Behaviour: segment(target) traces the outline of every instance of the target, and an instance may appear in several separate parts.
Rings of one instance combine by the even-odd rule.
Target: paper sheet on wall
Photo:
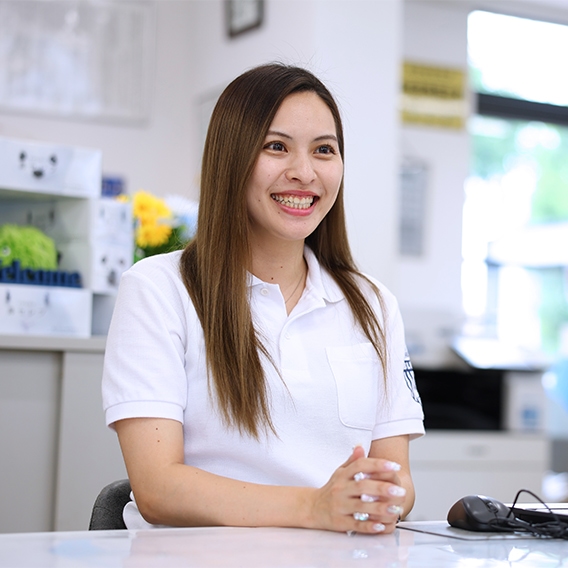
[[[112,2],[108,0],[93,2],[55,0],[47,2],[40,0],[17,1],[1,0],[0,5],[0,111],[109,120],[142,121],[148,118],[150,79],[155,41],[155,29],[154,6],[152,2]]]
[[[422,257],[425,251],[426,196],[427,186],[427,165],[419,159],[405,158],[402,163],[399,174],[400,191],[399,238],[399,254],[404,256]]]

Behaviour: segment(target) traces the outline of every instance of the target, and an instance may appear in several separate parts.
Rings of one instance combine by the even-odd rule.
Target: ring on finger
[[[366,494],[361,494],[360,499],[363,502],[368,502],[366,503],[374,502],[378,501],[380,497]]]
[[[353,479],[357,482],[361,481],[370,477],[369,474],[362,472],[357,472],[353,477]]]
[[[353,513],[353,518],[358,521],[366,521],[368,520],[370,515],[367,513],[366,513],[357,512]]]

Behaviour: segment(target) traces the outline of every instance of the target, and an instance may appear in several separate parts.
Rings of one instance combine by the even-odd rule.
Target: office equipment
[[[448,523],[452,526],[468,530],[480,532],[497,532],[497,524],[504,521],[510,517],[514,519],[509,507],[498,501],[489,497],[480,495],[470,495],[462,498],[455,503],[450,509],[447,517]]]

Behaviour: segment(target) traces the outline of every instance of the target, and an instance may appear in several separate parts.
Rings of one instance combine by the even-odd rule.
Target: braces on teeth
[[[293,196],[282,196],[272,195],[273,199],[278,202],[289,207],[300,209],[305,209],[309,208],[312,204],[314,200],[313,196],[300,198]]]

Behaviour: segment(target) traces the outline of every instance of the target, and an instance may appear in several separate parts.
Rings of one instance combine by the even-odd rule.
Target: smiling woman
[[[213,112],[204,149],[197,234],[184,251],[145,258],[123,276],[107,341],[103,389],[107,423],[118,433],[135,500],[124,509],[128,528],[162,525],[288,526],[371,533],[389,533],[414,504],[414,489],[409,469],[408,440],[423,433],[423,414],[405,347],[403,327],[396,300],[382,284],[357,271],[348,246],[343,203],[343,134],[339,110],[329,91],[312,73],[300,68],[276,64],[254,68],[235,79],[223,92]]]
[[[291,251],[294,242],[297,258],[303,257],[304,239],[313,232],[335,203],[343,174],[343,163],[338,147],[335,123],[328,107],[319,96],[312,92],[299,92],[287,97],[278,110],[267,134],[247,187],[247,205],[250,223],[250,241],[255,250],[266,250],[265,256],[271,256],[273,248],[279,249],[284,245]],[[252,272],[263,279],[271,275],[258,273],[265,267],[259,266],[256,270],[253,264]]]

